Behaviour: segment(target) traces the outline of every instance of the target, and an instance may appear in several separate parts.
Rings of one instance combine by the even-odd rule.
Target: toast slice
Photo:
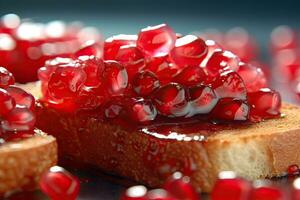
[[[285,116],[277,119],[273,119],[250,125],[233,128],[228,128],[211,132],[205,140],[200,140],[204,132],[196,132],[191,135],[182,134],[179,138],[171,135],[149,134],[139,131],[128,131],[119,126],[101,122],[95,118],[84,115],[64,115],[40,103],[37,109],[38,127],[53,135],[57,138],[60,158],[66,158],[114,174],[129,178],[152,187],[158,187],[162,185],[167,177],[174,171],[181,171],[191,177],[192,183],[199,191],[210,192],[220,171],[229,170],[237,172],[240,176],[253,179],[265,178],[284,175],[289,165],[296,164],[300,165],[300,108],[293,105],[284,104],[281,111]]]
[[[53,136],[49,136],[39,130],[35,130],[36,133],[33,137],[14,142],[8,142],[0,145],[0,197],[7,196],[12,193],[16,191],[23,190],[31,190],[36,188],[41,177],[42,173],[57,163],[57,144],[55,139]]]

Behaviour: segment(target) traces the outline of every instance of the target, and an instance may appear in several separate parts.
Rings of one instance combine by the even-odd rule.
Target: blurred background
[[[257,0],[244,0],[240,1],[236,0],[222,1],[186,0],[182,1],[168,0],[70,0],[61,0],[57,1],[53,0],[28,0],[24,1],[16,0],[0,0],[0,10],[2,14],[11,13],[15,13],[19,15],[23,18],[31,18],[37,21],[44,22],[59,19],[69,21],[74,21],[79,20],[88,25],[92,25],[97,27],[107,36],[118,33],[136,33],[139,29],[148,25],[153,25],[165,22],[172,26],[176,31],[184,34],[208,28],[216,28],[224,30],[237,26],[242,26],[247,29],[263,43],[267,42],[270,31],[276,26],[283,24],[288,24],[292,26],[297,26],[300,18],[299,11],[300,2],[293,0],[277,1],[267,0],[263,1]]]

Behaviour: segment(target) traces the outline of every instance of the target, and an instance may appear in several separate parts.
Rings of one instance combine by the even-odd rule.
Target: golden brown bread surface
[[[30,138],[15,142],[8,142],[0,146],[0,198],[9,194],[15,191],[26,189],[34,189],[38,186],[38,182],[43,172],[44,172],[52,166],[57,164],[57,144],[55,138],[52,136],[48,136],[41,132],[37,130],[38,133],[34,136]]]
[[[219,172],[225,170],[232,170],[244,177],[254,179],[277,176],[284,174],[290,164],[300,164],[300,108],[292,105],[284,104],[282,110],[285,117],[270,120],[244,127],[226,130],[218,130],[204,141],[199,141],[196,133],[191,139],[190,135],[175,139],[163,139],[158,136],[150,135],[136,131],[127,131],[117,126],[100,122],[96,119],[83,116],[62,116],[54,110],[42,106],[38,107],[38,127],[56,137],[58,142],[59,154],[61,158],[68,158],[92,166],[110,173],[121,175],[153,187],[159,187],[170,174],[175,171],[181,171],[191,177],[192,183],[197,189],[206,192],[210,191]]]

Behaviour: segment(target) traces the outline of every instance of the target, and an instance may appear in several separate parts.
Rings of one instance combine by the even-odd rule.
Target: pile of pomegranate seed
[[[61,167],[57,166],[54,166],[44,173],[40,180],[40,187],[43,192],[49,197],[53,200],[76,200],[79,193],[80,188],[80,184],[78,179],[66,170]]]
[[[252,182],[239,177],[233,171],[224,171],[219,173],[219,176],[211,192],[208,196],[210,200],[289,200],[287,199],[296,200],[300,200],[300,178],[294,178],[292,187],[286,188],[279,187],[270,181],[266,180],[259,180]],[[175,172],[169,180],[168,179],[163,188],[159,189],[153,189],[148,191],[146,187],[140,185],[131,187],[126,190],[121,197],[120,200],[190,200],[200,200],[200,193],[198,194],[190,183],[189,177],[185,176],[178,172]]]
[[[97,41],[97,45],[104,46],[101,43],[101,36],[97,33],[95,29],[87,27],[83,28],[80,24],[76,23],[68,25],[61,21],[54,21],[46,24],[36,23],[26,20],[22,21],[16,14],[8,14],[3,16],[0,20],[0,66],[4,66],[14,74],[16,81],[22,83],[37,80],[37,70],[44,65],[46,60],[60,56],[69,56],[77,50],[86,42],[92,40]],[[83,48],[77,55],[90,53]],[[101,57],[103,52],[91,52],[95,55]]]
[[[71,112],[84,109],[89,110],[99,108],[100,116],[111,119],[121,118],[142,124],[154,121],[159,116],[169,118],[207,116],[208,119],[223,121],[241,121],[250,120],[257,121],[278,116],[281,103],[280,95],[275,91],[267,88],[267,81],[263,71],[258,67],[242,62],[240,58],[232,52],[225,50],[213,41],[205,41],[199,37],[194,35],[179,36],[166,24],[141,29],[138,35],[119,35],[108,38],[104,44],[104,52],[103,59],[100,55],[102,51],[101,46],[94,44],[87,45],[68,57],[58,57],[48,61],[38,72],[39,78],[42,82],[42,88],[44,99],[48,105],[66,112]]]
[[[148,191],[146,187],[140,185],[131,187],[126,190],[120,199],[123,200],[199,200],[199,196],[198,194],[190,183],[190,181],[189,177],[185,176],[184,176],[179,172],[177,172],[173,174],[173,175],[166,183],[164,187],[165,188],[157,189],[153,189]]]
[[[15,80],[13,75],[6,69],[0,66],[0,140],[8,141],[21,138],[28,137],[34,134],[34,129],[36,118],[34,112],[35,104],[35,100],[33,96],[22,89],[18,87],[13,85]]]

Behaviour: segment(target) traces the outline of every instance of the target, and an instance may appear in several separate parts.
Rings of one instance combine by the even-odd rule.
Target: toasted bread
[[[57,144],[55,138],[51,136],[45,135],[41,130],[35,130],[36,134],[32,137],[18,141],[14,142],[8,142],[0,145],[0,197],[6,196],[16,191],[23,190],[31,190],[37,188],[42,173],[57,163]]]
[[[209,135],[205,141],[198,141],[197,133],[193,134],[192,140],[189,134],[179,138],[163,137],[154,134],[150,135],[137,131],[127,131],[120,126],[112,125],[84,116],[71,116],[62,115],[56,111],[45,106],[38,106],[38,127],[47,132],[54,135],[58,141],[60,158],[69,158],[87,165],[96,167],[107,172],[124,176],[152,187],[158,187],[163,184],[168,173],[175,170],[184,171],[191,177],[192,183],[197,189],[206,192],[210,192],[219,172],[226,170],[233,170],[243,177],[253,179],[265,178],[284,175],[289,165],[296,164],[300,165],[300,108],[292,105],[284,104],[281,111],[286,116],[242,127],[216,131]],[[147,161],[149,152],[152,156],[151,165]],[[159,162],[159,166],[154,164]]]

